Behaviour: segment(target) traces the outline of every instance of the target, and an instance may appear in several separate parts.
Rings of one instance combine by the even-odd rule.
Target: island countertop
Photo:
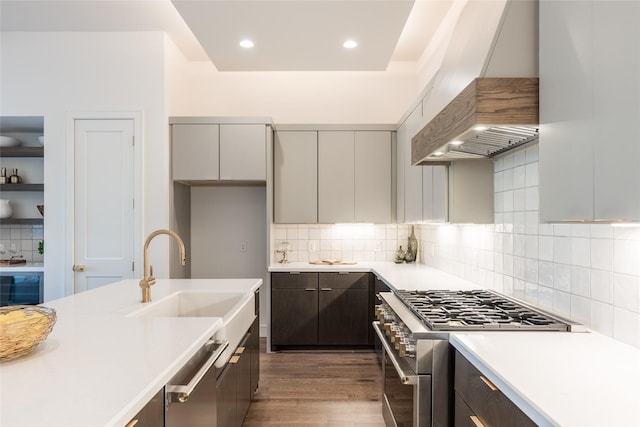
[[[124,280],[89,291],[48,302],[42,305],[56,309],[57,322],[48,338],[29,355],[0,364],[0,425],[7,427],[19,426],[58,427],[123,426],[154,396],[222,325],[222,318],[167,317],[131,317],[127,315],[141,308],[138,280]],[[152,299],[157,301],[176,292],[186,290],[224,290],[245,292],[251,295],[262,283],[262,279],[220,279],[160,280],[151,289]]]

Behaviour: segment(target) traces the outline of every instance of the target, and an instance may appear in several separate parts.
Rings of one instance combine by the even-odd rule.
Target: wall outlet
[[[244,241],[240,243],[240,252],[247,252],[247,243],[248,242]]]

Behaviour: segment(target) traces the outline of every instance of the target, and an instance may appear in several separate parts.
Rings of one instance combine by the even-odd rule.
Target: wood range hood
[[[421,130],[411,139],[411,165],[447,164],[457,159],[490,158],[538,138],[539,114],[539,78],[476,78]]]

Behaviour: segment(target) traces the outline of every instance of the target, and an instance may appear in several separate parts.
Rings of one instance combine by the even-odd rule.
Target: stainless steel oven
[[[382,409],[386,425],[390,427],[443,427],[452,426],[454,422],[453,376],[454,372],[454,354],[448,342],[449,332],[458,330],[469,331],[543,330],[550,331],[584,331],[583,326],[538,310],[514,299],[486,290],[467,291],[396,291],[379,293],[380,305],[376,307],[377,321],[373,322],[374,330],[382,345],[383,394]]]

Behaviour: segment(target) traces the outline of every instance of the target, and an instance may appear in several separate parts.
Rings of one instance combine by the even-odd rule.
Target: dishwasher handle
[[[212,352],[211,356],[204,362],[193,377],[189,380],[187,384],[168,384],[166,388],[167,393],[175,394],[178,402],[183,403],[187,401],[190,395],[204,376],[228,346],[230,342],[226,341],[209,340],[205,345],[217,345],[216,349]]]

